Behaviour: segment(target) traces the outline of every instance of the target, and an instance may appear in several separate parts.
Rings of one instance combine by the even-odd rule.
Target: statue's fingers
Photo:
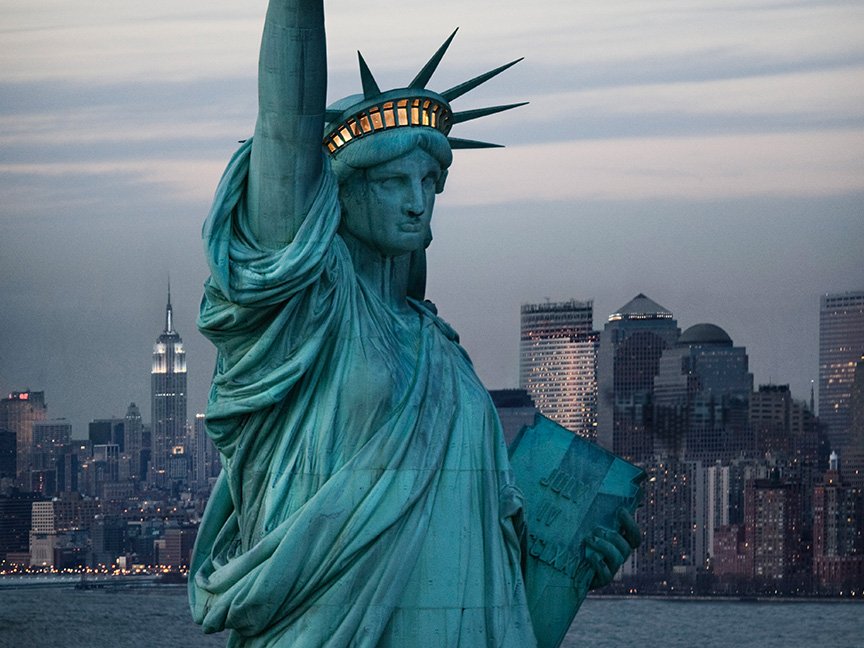
[[[628,541],[622,534],[604,529],[601,529],[599,533],[599,537],[613,544],[618,551],[623,557],[625,561],[632,551],[632,548]]]
[[[594,535],[587,540],[592,548],[600,554],[604,563],[616,571],[622,565],[625,560],[625,556],[609,541]]]
[[[626,539],[632,549],[638,548],[641,543],[642,537],[641,531],[633,516],[629,511],[622,507],[618,509],[618,519],[621,526],[621,533]]]
[[[591,584],[591,589],[601,587],[609,584],[612,580],[613,574],[604,561],[599,558],[596,554],[593,554],[588,557],[595,574]]]

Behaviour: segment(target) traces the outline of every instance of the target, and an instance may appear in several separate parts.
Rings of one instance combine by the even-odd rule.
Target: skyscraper
[[[661,356],[654,382],[655,428],[655,452],[711,463],[718,460],[730,460],[744,452],[752,451],[752,442],[747,431],[749,398],[753,388],[753,378],[748,369],[748,358],[745,347],[735,347],[729,335],[720,327],[712,324],[702,323],[693,326],[684,331],[674,346],[666,349]]]
[[[166,468],[175,448],[184,444],[186,431],[187,389],[187,373],[185,353],[181,337],[174,329],[172,308],[169,289],[165,320],[165,328],[154,345],[152,358],[151,381],[151,418],[152,434],[151,469],[150,480],[155,483],[166,482]]]
[[[596,365],[598,334],[593,328],[593,301],[565,301],[522,305],[521,313],[520,366],[520,386],[528,392],[540,412],[569,430],[592,439],[596,436]]]
[[[0,400],[0,429],[5,429],[16,433],[17,479],[19,484],[29,489],[29,473],[31,469],[31,459],[33,440],[33,423],[47,419],[47,409],[44,398],[44,392],[36,392],[28,390],[21,392],[12,392],[7,398]]]
[[[677,343],[680,331],[671,312],[641,293],[610,316],[601,336],[598,354],[598,442],[604,447],[632,461],[642,461],[653,455],[654,449],[652,418],[654,377],[658,372],[660,358],[663,352]]]
[[[856,364],[864,354],[864,291],[831,294],[821,296],[819,347],[819,416],[833,449],[844,450],[847,443],[851,424],[850,402]]]

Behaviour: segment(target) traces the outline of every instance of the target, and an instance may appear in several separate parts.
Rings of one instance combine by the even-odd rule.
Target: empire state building
[[[187,371],[185,353],[181,337],[174,329],[169,287],[164,330],[153,347],[151,378],[151,420],[152,432],[150,480],[155,483],[165,483],[170,456],[178,451],[183,452],[182,447],[185,441],[185,433],[187,409]]]

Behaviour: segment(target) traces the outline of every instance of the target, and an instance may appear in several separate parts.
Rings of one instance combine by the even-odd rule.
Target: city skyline
[[[819,295],[864,288],[860,244],[864,239],[864,83],[864,46],[860,41],[864,9],[847,3],[625,2],[613,6],[549,2],[540,9],[515,2],[441,3],[433,15],[405,10],[404,30],[389,30],[391,5],[372,1],[359,8],[344,0],[328,4],[330,99],[359,91],[355,49],[360,48],[386,86],[404,84],[457,23],[461,30],[431,87],[439,88],[525,54],[527,59],[477,93],[477,105],[528,100],[530,105],[463,128],[463,136],[505,143],[503,151],[459,151],[434,217],[427,293],[458,332],[488,388],[518,385],[519,307],[544,300],[593,299],[598,331],[615,309],[641,292],[672,310],[683,329],[703,321],[717,324],[748,352],[755,383],[789,383],[796,399],[808,399],[810,381],[818,379]],[[215,354],[193,325],[206,273],[199,231],[221,171],[238,140],[247,137],[254,125],[256,59],[265,2],[240,7],[226,1],[113,5],[96,10],[78,0],[61,0],[48,8],[13,0],[0,41],[8,61],[0,72],[0,198],[0,391],[44,390],[50,417],[68,417],[78,438],[93,418],[122,416],[130,402],[147,403],[149,351],[163,313],[165,281],[171,276],[176,321],[189,357],[189,415],[203,409]]]

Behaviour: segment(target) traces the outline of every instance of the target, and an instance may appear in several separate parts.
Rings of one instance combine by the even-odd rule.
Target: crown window
[[[374,130],[380,130],[384,128],[384,124],[378,107],[374,107],[370,109],[370,117]]]

